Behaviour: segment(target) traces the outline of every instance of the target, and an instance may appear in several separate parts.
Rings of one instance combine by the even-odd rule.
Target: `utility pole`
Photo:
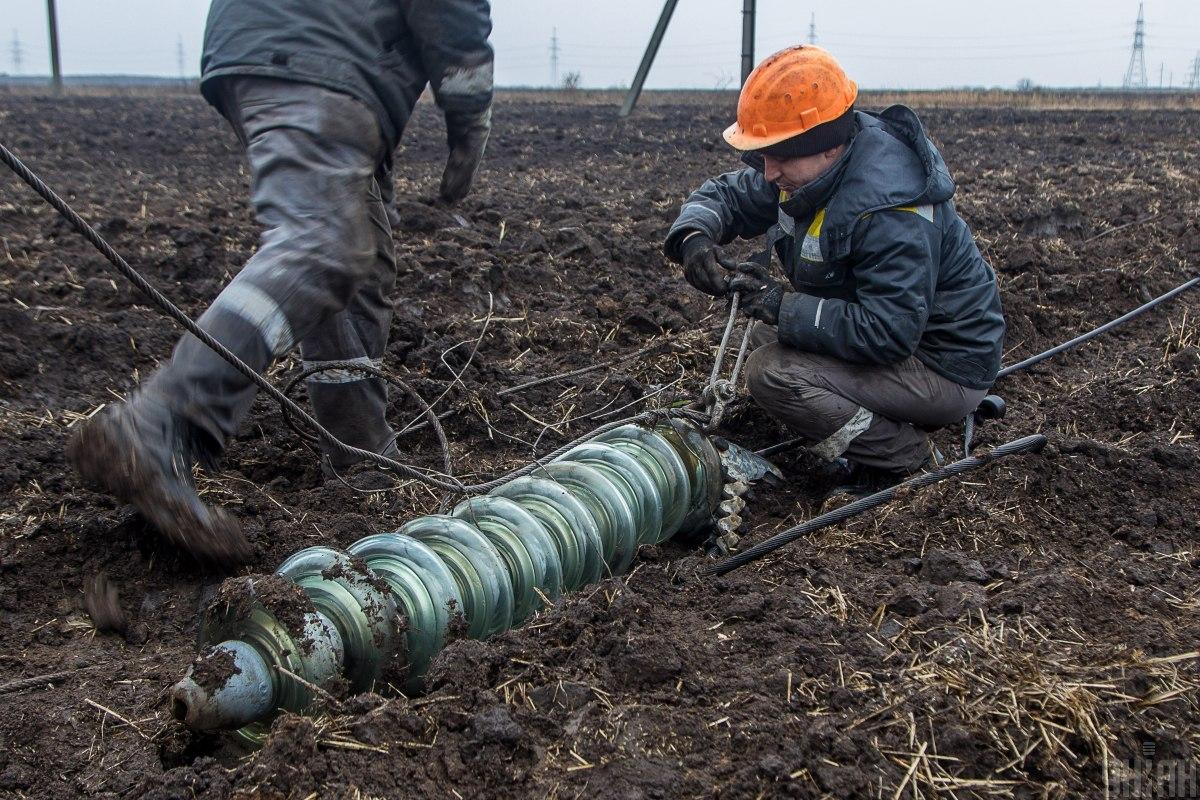
[[[53,89],[55,93],[61,93],[63,86],[60,61],[57,20],[55,0],[47,0],[48,25]]]
[[[743,0],[743,11],[741,67],[741,84],[744,85],[755,65],[754,56],[755,21],[756,13],[756,0]]]
[[[557,37],[557,30],[555,26],[552,31],[550,50],[551,80],[551,87],[554,88],[558,86],[559,48]]]
[[[817,41],[815,23],[815,12],[812,12],[810,18],[810,22],[808,38],[808,43],[811,45],[815,45]]]
[[[1139,1],[1139,10],[1135,28],[1135,32],[1130,59],[1122,86],[1127,89],[1145,89],[1147,85],[1147,74],[1145,61],[1144,38],[1144,24],[1143,3]]]
[[[11,51],[14,74],[20,75],[22,71],[22,58],[23,54],[18,31],[14,28],[11,49]]]
[[[642,91],[646,77],[655,57],[664,35],[669,22],[679,0],[665,0],[664,6],[638,68],[628,93],[619,112],[619,117],[626,117],[631,113]]]

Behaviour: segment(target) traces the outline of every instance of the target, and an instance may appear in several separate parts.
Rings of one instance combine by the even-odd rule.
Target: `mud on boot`
[[[224,509],[208,507],[198,496],[192,477],[192,466],[207,455],[190,425],[159,402],[142,394],[125,403],[110,406],[81,426],[68,443],[67,457],[82,478],[97,488],[133,505],[164,537],[202,562],[233,567],[249,560],[252,551],[237,520]]]
[[[322,453],[320,460],[320,472],[324,484],[340,484],[354,491],[365,492],[374,492],[397,488],[401,475],[386,467],[366,459],[335,465],[329,453]],[[393,438],[379,454],[395,460],[400,460],[402,455]]]
[[[897,485],[923,472],[938,469],[947,463],[941,451],[931,446],[929,455],[913,470],[890,470],[869,466],[842,458],[835,459],[836,465],[833,469],[841,471],[841,479],[822,499],[827,499],[842,493],[858,498],[871,495]]]

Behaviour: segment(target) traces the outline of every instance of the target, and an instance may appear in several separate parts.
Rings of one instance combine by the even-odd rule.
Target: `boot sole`
[[[116,416],[120,411],[90,420],[73,436],[68,446],[68,459],[82,478],[107,493],[134,506],[166,539],[201,561],[223,566],[235,566],[250,560],[252,550],[235,518],[222,509],[203,506],[204,518],[199,515],[195,506],[199,501],[181,497],[178,490],[172,490],[149,458],[142,454],[133,431]]]

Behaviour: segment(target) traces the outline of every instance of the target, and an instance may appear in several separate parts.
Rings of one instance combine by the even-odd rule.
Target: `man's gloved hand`
[[[680,254],[688,283],[699,290],[715,297],[725,296],[728,292],[729,272],[736,267],[736,262],[725,254],[705,233],[697,232],[688,236],[682,245]]]
[[[768,268],[753,262],[744,262],[737,265],[737,273],[729,283],[729,291],[741,293],[739,309],[749,316],[770,325],[777,324],[780,309],[785,290],[781,282],[772,277]]]
[[[482,161],[491,126],[491,111],[490,107],[480,114],[464,115],[446,112],[447,138],[450,151],[443,174],[439,191],[441,199],[447,203],[454,204],[460,201],[469,193]]]

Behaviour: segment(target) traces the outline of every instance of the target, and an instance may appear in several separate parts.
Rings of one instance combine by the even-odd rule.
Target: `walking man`
[[[390,158],[418,99],[428,84],[446,120],[449,154],[439,190],[444,201],[454,203],[470,192],[490,130],[493,54],[487,40],[492,26],[487,0],[338,0],[214,0],[208,16],[202,60],[202,93],[231,124],[245,148],[251,171],[251,199],[263,232],[258,250],[198,321],[201,327],[259,373],[299,344],[306,368],[337,360],[379,366],[388,340],[396,268],[388,216],[380,191],[390,191]],[[105,409],[78,432],[69,446],[69,458],[84,478],[133,505],[170,540],[205,560],[232,565],[249,557],[249,547],[234,516],[202,503],[191,480],[194,463],[212,464],[247,413],[256,393],[252,382],[191,335],[185,335],[165,364],[125,403]],[[373,452],[396,455],[395,434],[385,419],[386,387],[382,380],[346,370],[315,374],[307,384],[317,420],[345,443]],[[346,466],[344,455],[326,452],[334,467]]]
[[[767,412],[809,440],[814,455],[848,464],[847,486],[864,492],[895,484],[930,460],[927,431],[961,420],[976,408],[998,373],[1005,327],[996,280],[953,204],[954,183],[941,156],[912,110],[896,105],[878,114],[856,111],[857,87],[828,52],[816,46],[795,46],[771,55],[751,73],[740,94],[736,122],[723,132],[727,142],[742,152],[746,168],[708,180],[687,199],[665,242],[665,254],[683,266],[689,284],[716,297],[739,292],[742,310],[757,320],[745,372],[751,396]],[[720,248],[733,239],[765,236],[768,244],[765,262],[777,254],[788,282],[776,278],[764,263],[734,263]]]

